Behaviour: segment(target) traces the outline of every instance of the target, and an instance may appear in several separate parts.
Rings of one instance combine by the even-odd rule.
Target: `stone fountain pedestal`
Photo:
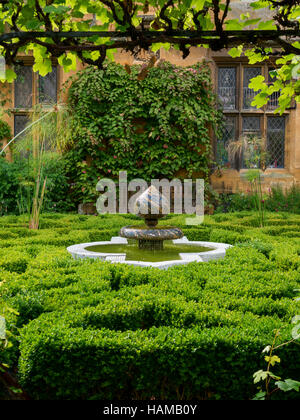
[[[151,250],[163,250],[163,243],[167,240],[174,240],[182,238],[183,234],[182,230],[176,227],[157,227],[158,220],[166,215],[169,204],[164,196],[154,187],[150,186],[136,201],[135,206],[135,214],[140,217],[144,218],[146,226],[144,227],[139,226],[135,227],[131,226],[123,227],[120,231],[120,236],[129,239],[134,239],[138,241],[139,247],[140,249]]]

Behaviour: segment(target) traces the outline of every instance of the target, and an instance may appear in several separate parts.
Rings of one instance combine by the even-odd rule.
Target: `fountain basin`
[[[165,269],[177,265],[185,265],[192,262],[206,262],[217,259],[224,258],[226,254],[226,250],[232,246],[228,244],[198,241],[190,241],[185,237],[170,241],[170,246],[166,246],[163,251],[148,251],[148,253],[143,252],[144,255],[143,260],[126,259],[126,248],[130,251],[131,244],[126,238],[120,237],[112,237],[110,241],[104,241],[74,245],[67,248],[68,252],[72,255],[74,259],[82,259],[87,258],[94,259],[98,259],[115,263],[122,263],[142,267],[155,267],[161,269]],[[124,246],[124,252],[107,252],[108,247],[112,250],[113,246]],[[157,255],[151,259],[151,255]],[[103,247],[103,252],[100,251]]]

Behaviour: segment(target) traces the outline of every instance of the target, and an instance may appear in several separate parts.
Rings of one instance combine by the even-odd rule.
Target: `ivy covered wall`
[[[155,178],[165,178],[208,177],[212,162],[211,143],[211,135],[221,123],[222,114],[213,91],[208,64],[204,62],[188,67],[180,67],[166,62],[162,62],[155,67],[149,68],[123,66],[115,63],[108,63],[105,71],[89,67],[76,74],[69,90],[69,101],[73,116],[72,140],[65,154],[68,164],[69,175],[72,181],[73,198],[78,202],[95,201],[95,189],[98,179],[105,177],[118,179],[119,171],[126,170],[128,174],[128,179],[142,178],[148,181]]]

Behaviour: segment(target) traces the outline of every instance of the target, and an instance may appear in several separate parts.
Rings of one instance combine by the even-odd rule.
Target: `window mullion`
[[[265,81],[268,85],[269,80],[268,75],[268,65],[264,64],[262,70],[262,74],[265,78]],[[267,105],[265,105],[260,109],[262,109],[264,113],[265,113],[267,109]],[[265,114],[264,116],[264,125],[265,123]],[[265,132],[265,131],[262,131],[264,136]]]
[[[34,76],[33,91],[33,104],[36,105],[38,104],[38,79],[39,81],[38,73],[36,72],[34,72]]]
[[[239,82],[238,86],[239,96],[238,106],[238,110],[240,113],[242,109],[243,99],[243,68],[242,63],[239,63]],[[241,131],[240,132],[241,134]]]
[[[238,131],[237,133],[237,137],[238,141],[241,137],[242,133],[242,117],[241,112],[242,108],[243,96],[242,85],[243,87],[243,67],[241,61],[239,64],[239,69],[238,74],[239,72],[238,83],[238,92],[239,97],[238,104],[238,122],[237,127]]]

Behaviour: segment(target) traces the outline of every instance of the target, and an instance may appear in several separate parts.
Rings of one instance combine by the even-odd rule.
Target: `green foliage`
[[[238,233],[239,232],[234,232],[223,229],[213,229],[211,232],[210,237],[210,241],[213,242],[220,242],[233,244],[240,243],[245,241],[245,236]]]
[[[22,385],[34,399],[137,399],[154,397],[158,399],[200,398],[225,399],[249,399],[255,392],[256,385],[251,384],[251,376],[261,368],[261,349],[272,340],[274,330],[281,330],[278,346],[290,339],[291,321],[299,310],[299,304],[295,300],[295,289],[299,289],[300,241],[297,229],[299,216],[286,213],[267,214],[267,227],[261,229],[257,227],[256,215],[252,212],[207,216],[203,225],[190,227],[185,226],[185,216],[169,216],[162,224],[175,224],[181,227],[188,238],[194,240],[214,240],[236,244],[223,260],[178,266],[165,271],[86,260],[73,260],[65,249],[68,244],[106,239],[116,235],[121,226],[140,223],[136,217],[129,215],[82,216],[78,215],[41,214],[40,231],[30,231],[24,227],[24,217],[7,216],[0,219],[0,241],[1,261],[0,279],[2,299],[20,315],[8,313],[7,326],[16,336],[13,340],[14,346],[5,351],[5,361],[17,368]],[[299,353],[295,343],[278,348],[277,354],[281,361],[275,376],[297,378],[299,374]],[[281,388],[297,385],[285,382]],[[279,394],[287,398],[292,394],[288,392]],[[299,334],[294,323],[294,337]]]
[[[23,158],[24,154],[27,155],[27,175],[20,185],[20,190],[22,195],[22,189],[25,189],[26,199],[19,202],[18,203],[20,213],[28,212],[29,218],[29,225],[30,229],[38,229],[40,216],[43,208],[45,196],[47,189],[47,176],[45,173],[45,168],[47,163],[59,158],[58,152],[60,145],[60,138],[61,127],[65,114],[64,110],[57,114],[58,105],[45,112],[40,106],[35,107],[30,117],[31,121],[23,134],[23,138],[16,144],[14,144],[19,151],[19,155],[15,153],[18,159]],[[67,123],[65,126],[65,135],[67,138]],[[55,123],[49,128],[49,123]],[[15,136],[12,141],[16,140]]]
[[[35,178],[33,169],[34,165],[34,161],[30,158],[19,157],[15,159],[13,163],[8,162],[2,158],[0,160],[0,214],[22,214],[28,212],[28,197],[32,197],[34,186],[34,182]],[[44,210],[56,212],[63,211],[71,211],[76,209],[68,196],[69,186],[65,168],[66,164],[62,158],[56,155],[49,155],[45,157],[43,172],[44,176],[47,177],[47,184],[48,186],[43,206]]]
[[[261,169],[265,170],[267,153],[265,149],[265,141],[260,137],[249,135],[251,136],[241,136],[239,140],[235,141],[230,141],[227,147],[229,162],[237,162],[236,169],[241,170],[242,161],[248,170],[244,175],[249,184],[249,195],[251,196],[251,200],[247,204],[251,203],[253,205],[252,209],[255,209],[257,213],[258,224],[263,227],[265,223],[265,196],[262,190],[262,180]]]
[[[169,50],[171,46],[181,51],[184,58],[190,53],[190,48],[196,46],[210,47],[215,52],[232,46],[230,53],[233,57],[238,57],[244,52],[251,65],[277,55],[280,46],[283,58],[276,60],[276,82],[271,86],[261,79],[256,79],[251,86],[259,92],[253,102],[254,106],[262,107],[274,92],[279,92],[279,111],[282,112],[290,106],[293,96],[298,103],[300,99],[299,61],[300,45],[297,39],[299,29],[297,24],[300,12],[298,0],[281,1],[265,0],[251,2],[251,8],[234,19],[229,12],[233,0],[175,0],[167,2],[159,0],[118,1],[90,2],[83,0],[51,0],[50,4],[45,0],[24,2],[7,0],[0,7],[0,33],[5,34],[7,26],[17,33],[12,40],[3,39],[0,48],[0,54],[5,57],[9,65],[14,64],[16,56],[30,53],[34,60],[33,70],[44,76],[49,73],[52,67],[52,58],[58,59],[65,72],[75,69],[77,58],[84,63],[102,67],[105,58],[113,59],[117,48],[135,53],[136,48],[145,48],[145,39],[147,38],[146,48],[150,48],[154,52],[161,48]],[[151,36],[138,32],[147,30],[143,24],[141,16],[151,11],[155,17],[150,24]],[[103,31],[107,32],[112,27],[120,34],[128,30],[127,38],[118,37],[104,36]],[[12,83],[17,75],[12,68],[7,68],[5,80]],[[225,31],[240,31],[245,29],[254,32],[246,35],[229,36]],[[42,38],[37,38],[32,34],[36,32],[49,32]],[[269,19],[265,18],[265,13],[260,14],[260,9],[268,8]],[[277,28],[291,31],[283,37]],[[178,33],[174,37],[174,31],[188,31],[184,37]],[[60,37],[58,32],[69,32],[69,37]],[[72,38],[74,32],[83,35]],[[161,31],[168,31],[168,36],[161,34]],[[266,31],[273,31],[267,38]],[[254,48],[247,48],[253,42]],[[237,36],[241,39],[237,45]],[[214,32],[206,34],[205,30]],[[27,38],[22,37],[24,31]]]
[[[19,186],[19,176],[22,171],[22,166],[18,163],[10,163],[4,159],[0,157],[0,214],[6,214],[11,212],[15,212],[17,208],[17,201]]]
[[[265,225],[265,204],[264,195],[262,191],[262,180],[261,175],[259,170],[255,170],[253,169],[248,171],[246,175],[248,181],[249,181],[251,188],[251,193],[253,197],[255,205],[255,209],[257,213],[258,223],[260,227],[264,227]]]
[[[69,195],[69,191],[70,187],[68,178],[66,174],[66,163],[62,156],[54,154],[50,155],[44,157],[44,164],[43,173],[47,180],[47,187],[43,207],[43,211],[63,212],[76,210],[76,209]]]
[[[259,391],[255,396],[254,400],[268,400],[272,398],[272,395],[280,390],[284,392],[288,392],[293,391],[299,392],[300,388],[300,382],[291,379],[281,380],[281,377],[275,375],[271,370],[277,364],[281,363],[281,359],[276,355],[275,356],[274,351],[284,346],[289,345],[292,343],[296,343],[299,338],[299,334],[296,336],[292,333],[293,338],[287,342],[276,346],[276,342],[280,334],[280,330],[276,330],[275,337],[272,345],[265,347],[262,353],[267,354],[264,358],[267,363],[267,367],[265,371],[261,370],[254,373],[254,385],[263,381],[264,391],[262,386],[258,387]],[[298,315],[293,318],[292,322],[296,325],[293,330],[299,331],[300,325],[300,316]],[[274,385],[276,386],[274,389]]]
[[[251,79],[249,86],[253,91],[257,93],[252,102],[251,105],[259,109],[266,105],[272,96],[278,94],[278,108],[273,112],[282,114],[293,105],[293,101],[300,102],[300,67],[299,56],[298,54],[290,53],[275,60],[276,69],[271,71],[267,78],[261,75]],[[256,64],[268,59],[272,56],[272,49],[265,49],[260,51],[256,49],[245,51],[245,55],[249,57],[249,64]],[[242,49],[233,49],[229,52],[232,57],[242,56]],[[296,48],[299,48],[299,42],[296,42],[292,45]]]
[[[0,287],[0,374],[5,371],[8,367],[6,363],[6,353],[12,346],[12,339],[13,339],[11,331],[8,330],[6,321],[7,317],[12,316],[17,317],[18,313],[10,307],[7,304],[3,296],[4,284],[6,280],[14,278],[18,276],[14,273],[10,273],[9,271],[3,270],[3,264],[0,269],[1,274]],[[10,268],[14,269],[14,265],[13,263],[6,266],[6,268]],[[2,388],[0,392],[2,394]]]
[[[10,252],[6,254],[6,253],[0,257],[0,268],[2,268],[6,270],[11,272],[22,273],[26,271],[27,266],[28,262],[28,258],[26,258],[22,252],[18,251],[10,250]]]
[[[300,82],[299,78],[300,72],[300,65],[299,56],[295,56],[294,54],[290,54],[289,56],[282,58],[276,60],[277,70],[272,71],[271,75],[273,79],[273,83],[270,84],[268,79],[266,80],[264,76],[258,76],[252,79],[249,87],[258,93],[253,100],[252,105],[259,108],[263,107],[268,101],[271,96],[278,93],[278,108],[275,112],[282,114],[287,108],[291,107],[294,99],[299,103],[300,95]]]
[[[289,212],[299,214],[300,210],[300,188],[296,185],[294,185],[289,188],[284,189],[279,185],[274,185],[269,190],[267,194],[263,194],[262,198],[265,211],[280,212]],[[257,207],[257,198],[250,189],[246,193],[224,194],[220,194],[218,207],[216,208],[217,213],[241,211],[246,210],[251,210]]]
[[[268,199],[266,203],[267,209],[273,211],[289,211],[294,213],[299,214],[300,208],[300,189],[298,185],[294,185],[286,190],[279,186],[273,186],[270,191]]]
[[[271,84],[269,78],[260,75],[252,79],[248,87],[252,89],[257,93],[251,105],[257,108],[260,108],[267,104],[272,95],[278,94],[278,109],[274,111],[281,114],[287,109],[292,106],[294,100],[300,102],[300,81],[299,77],[300,73],[299,50],[300,45],[298,41],[293,40],[283,55],[275,60],[275,70],[270,71],[271,80]],[[261,30],[275,30],[279,27],[276,23],[276,17],[280,16],[281,23],[286,24],[290,28],[298,29],[298,25],[293,23],[299,18],[300,10],[297,1],[278,2],[262,0],[251,3],[251,7],[258,10],[268,7],[270,10],[270,15],[275,15],[275,21],[271,19],[267,21],[263,21],[259,19],[254,22],[248,14],[248,19],[244,23],[244,27],[248,25],[248,29]],[[274,48],[254,48],[243,51],[242,45],[238,48],[234,48],[228,53],[233,57],[240,57],[244,51],[249,60],[249,64],[255,64],[267,60],[275,54]],[[257,29],[253,26],[258,24]]]
[[[11,136],[11,132],[10,127],[5,121],[0,120],[0,141],[4,139],[8,139],[9,140]]]
[[[281,390],[285,392],[291,391],[293,390],[297,392],[299,392],[300,387],[300,383],[299,381],[295,381],[291,379],[287,379],[283,381],[279,381],[275,383],[278,387]]]
[[[73,196],[76,201],[94,202],[96,197],[95,187],[100,177],[117,178],[120,170],[127,170],[129,180],[140,177],[148,181],[155,178],[191,177],[196,175],[207,178],[211,162],[211,151],[209,127],[217,128],[221,121],[221,111],[217,109],[216,100],[212,90],[209,66],[204,62],[188,68],[183,68],[164,62],[148,70],[147,76],[142,81],[137,77],[141,69],[137,66],[131,67],[130,75],[122,65],[109,63],[104,71],[89,67],[77,75],[69,90],[69,100],[73,115],[74,132],[73,143],[68,146],[65,156],[68,162],[69,175],[74,182],[72,186]]]

